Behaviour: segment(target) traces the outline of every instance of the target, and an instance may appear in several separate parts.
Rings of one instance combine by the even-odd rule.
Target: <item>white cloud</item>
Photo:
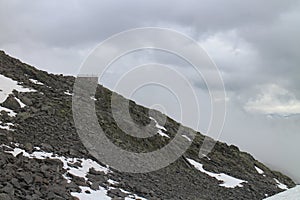
[[[283,116],[287,116],[293,114],[300,114],[300,100],[297,99],[294,94],[284,88],[281,87],[275,84],[271,84],[262,87],[261,92],[255,99],[251,99],[246,103],[245,107],[244,107],[246,111],[251,112],[265,114],[275,114]]]

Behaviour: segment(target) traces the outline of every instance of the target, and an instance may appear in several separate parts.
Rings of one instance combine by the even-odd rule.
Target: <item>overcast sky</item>
[[[8,1],[0,0],[0,48],[9,54],[39,68],[50,72],[76,75],[82,63],[89,53],[93,49],[103,40],[117,33],[128,29],[149,26],[170,28],[183,33],[193,38],[203,47],[218,66],[225,84],[227,95],[227,116],[224,128],[220,139],[251,153],[258,159],[274,169],[281,170],[300,182],[300,144],[300,77],[300,55],[300,1],[284,0],[263,1],[259,0],[244,1],[236,0],[219,1],[215,0],[192,0],[180,1],[168,0],[160,1],[156,0],[146,1],[135,0],[113,1],[109,0],[63,1],[53,0],[49,1],[17,0]],[[112,88],[117,79],[132,66],[150,62],[157,62],[167,64],[177,69],[188,78],[196,89],[198,97],[203,102],[200,106],[202,119],[199,130],[205,133],[210,114],[208,94],[203,80],[195,75],[190,66],[177,58],[162,52],[144,51],[131,54],[122,58],[112,65],[102,83],[108,87]],[[179,114],[167,106],[165,98],[153,98],[153,94],[139,91],[133,98],[144,105],[154,105],[156,99],[160,105],[164,103],[168,114],[177,119]],[[157,89],[156,96],[163,96],[164,91]],[[177,105],[175,101],[170,99],[170,105]]]

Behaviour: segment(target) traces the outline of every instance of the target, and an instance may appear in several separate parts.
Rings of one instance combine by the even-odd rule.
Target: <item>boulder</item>
[[[13,95],[9,95],[6,100],[2,103],[2,106],[8,108],[12,110],[18,110],[22,107],[20,105]]]
[[[31,99],[28,98],[24,96],[20,96],[20,100],[25,104],[29,106],[31,106],[33,104]]]
[[[4,193],[0,193],[0,200],[11,200],[10,196],[9,195]]]

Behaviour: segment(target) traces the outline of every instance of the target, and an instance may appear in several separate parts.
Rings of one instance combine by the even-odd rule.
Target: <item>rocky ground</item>
[[[10,57],[0,50],[0,74],[16,82],[29,91],[13,90],[0,105],[0,200],[22,199],[88,199],[93,196],[99,197],[94,199],[202,199],[262,199],[282,191],[295,185],[291,179],[281,173],[272,171],[247,153],[239,151],[237,147],[218,142],[212,152],[206,157],[199,159],[198,154],[204,136],[198,133],[190,148],[183,156],[169,166],[154,172],[137,174],[119,172],[104,165],[91,156],[81,141],[75,129],[72,112],[72,93],[75,78],[70,76],[55,75],[39,70]],[[145,152],[152,151],[165,145],[174,137],[179,124],[168,117],[165,126],[165,132],[170,138],[159,135],[145,139],[140,139],[127,135],[116,125],[111,112],[110,103],[112,92],[98,84],[97,91],[95,95],[95,103],[97,110],[98,121],[110,140],[124,149],[136,152]],[[146,125],[150,123],[149,110],[130,101],[130,113],[135,122],[141,125]],[[231,187],[225,187],[223,181],[216,178],[222,173],[244,182]],[[193,130],[186,128],[186,132],[194,132]],[[203,168],[199,168],[198,164],[202,164]]]

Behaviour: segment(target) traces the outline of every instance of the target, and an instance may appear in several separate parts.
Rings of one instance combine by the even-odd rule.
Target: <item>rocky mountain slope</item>
[[[72,113],[72,92],[75,78],[70,76],[56,75],[39,70],[7,55],[0,50],[0,166],[0,200],[19,199],[149,199],[215,199],[263,199],[295,186],[294,182],[286,176],[278,172],[272,171],[247,153],[239,151],[237,147],[218,142],[211,153],[207,157],[199,158],[198,153],[204,136],[198,132],[188,151],[180,158],[169,166],[154,172],[141,174],[120,172],[104,165],[91,156],[81,141],[75,129]],[[113,143],[127,150],[135,152],[148,152],[162,147],[171,140],[180,125],[168,117],[162,133],[146,139],[136,138],[126,134],[117,126],[111,113],[110,102],[113,92],[99,85],[94,98],[97,111],[98,120],[106,135]],[[135,122],[141,125],[146,125],[152,122],[149,116],[149,110],[130,101],[130,113]],[[195,132],[187,127],[185,132]],[[125,100],[120,95],[120,101]]]

